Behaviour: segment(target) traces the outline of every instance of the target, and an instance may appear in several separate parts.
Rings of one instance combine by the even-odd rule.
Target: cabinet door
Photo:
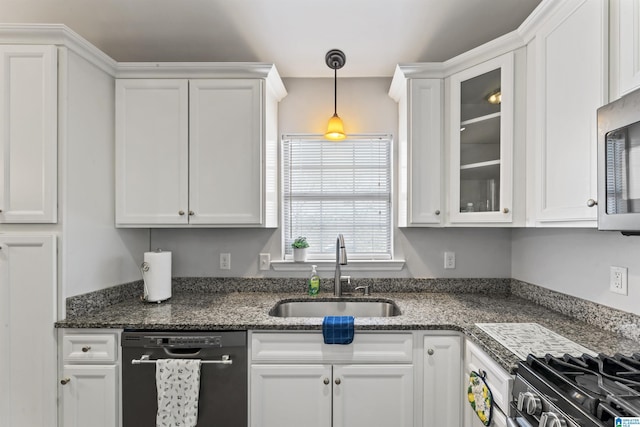
[[[514,53],[508,53],[451,76],[450,81],[450,187],[449,217],[451,223],[510,223],[512,219],[514,96]]]
[[[54,326],[56,320],[56,241],[54,236],[31,236],[0,234],[0,343],[0,392],[0,426],[32,426],[55,427],[57,418],[56,349]]]
[[[119,422],[117,398],[118,385],[117,380],[117,370],[115,365],[65,365],[63,371],[62,397],[63,401],[63,427],[115,427],[119,426]]]
[[[0,223],[57,223],[57,51],[55,46],[1,45],[0,50]]]
[[[536,103],[535,118],[528,127],[535,132],[535,163],[533,168],[535,187],[534,215],[537,225],[544,226],[562,225],[583,227],[596,225],[597,209],[587,206],[588,199],[596,200],[597,194],[596,168],[597,164],[597,125],[596,110],[607,101],[607,2],[580,0],[572,0],[564,3],[562,7],[536,35],[532,45],[534,57],[529,56],[529,62],[535,69],[529,73],[534,82]]]
[[[407,132],[401,132],[399,151],[399,158],[400,170],[399,174],[400,202],[399,212],[400,218],[406,218],[399,226],[418,226],[427,225],[436,226],[441,225],[444,216],[441,212],[442,208],[442,195],[441,191],[442,179],[441,173],[442,145],[442,79],[410,79],[407,84],[407,98],[406,105],[399,106],[405,109]]]
[[[333,420],[333,427],[359,427],[380,426],[413,427],[414,420],[413,365],[335,365],[333,379],[333,397],[334,401]]]
[[[616,99],[640,87],[640,0],[610,0],[611,18],[610,41],[611,55],[611,92],[610,100]]]
[[[263,134],[263,81],[258,79],[211,79],[211,80],[190,80],[190,181],[190,210],[193,214],[190,218],[191,224],[238,225],[261,225],[263,221]]]
[[[332,399],[332,370],[331,365],[253,365],[251,369],[250,414],[250,426],[255,427],[331,427]]]
[[[453,427],[460,426],[462,421],[461,410],[462,396],[465,395],[461,378],[462,365],[461,338],[452,336],[425,336],[424,341],[424,364],[423,427],[431,427],[448,426]]]
[[[142,79],[122,79],[116,81],[116,221],[118,225],[183,224],[188,223],[188,82],[184,80]]]

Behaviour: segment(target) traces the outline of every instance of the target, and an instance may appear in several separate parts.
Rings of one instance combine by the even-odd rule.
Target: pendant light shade
[[[346,56],[342,51],[335,49],[328,51],[325,57],[325,61],[327,65],[330,68],[334,70],[334,114],[329,120],[326,133],[324,135],[327,140],[337,141],[344,140],[346,137],[342,120],[337,113],[337,70],[343,67],[346,61]]]
[[[326,139],[335,141],[344,140],[346,137],[342,120],[337,114],[334,114],[329,120],[327,127],[327,130],[325,134]]]

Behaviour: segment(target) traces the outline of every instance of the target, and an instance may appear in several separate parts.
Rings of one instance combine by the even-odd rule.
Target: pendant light
[[[346,55],[340,50],[336,49],[332,49],[325,55],[325,61],[328,67],[334,70],[334,114],[329,120],[326,133],[324,135],[327,140],[337,141],[344,140],[346,137],[342,120],[337,113],[337,70],[343,67],[346,61]]]

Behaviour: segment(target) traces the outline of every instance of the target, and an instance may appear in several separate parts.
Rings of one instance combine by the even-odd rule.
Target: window
[[[309,243],[308,256],[312,259],[334,259],[336,239],[340,232],[344,237],[350,259],[392,259],[391,244],[391,147],[392,141],[389,135],[372,136],[352,138],[339,142],[327,141],[318,137],[285,135],[282,142],[283,186],[283,201],[285,258],[290,258],[292,254],[291,242],[298,236],[306,236]]]

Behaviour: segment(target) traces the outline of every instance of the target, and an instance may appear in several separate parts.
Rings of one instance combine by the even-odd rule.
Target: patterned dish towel
[[[323,335],[325,344],[349,344],[353,341],[354,335],[354,316],[325,316],[323,322]]]
[[[156,427],[195,427],[198,419],[198,405],[200,382],[200,360],[180,359],[158,359],[156,363],[156,382],[158,402],[158,408],[156,422]]]

